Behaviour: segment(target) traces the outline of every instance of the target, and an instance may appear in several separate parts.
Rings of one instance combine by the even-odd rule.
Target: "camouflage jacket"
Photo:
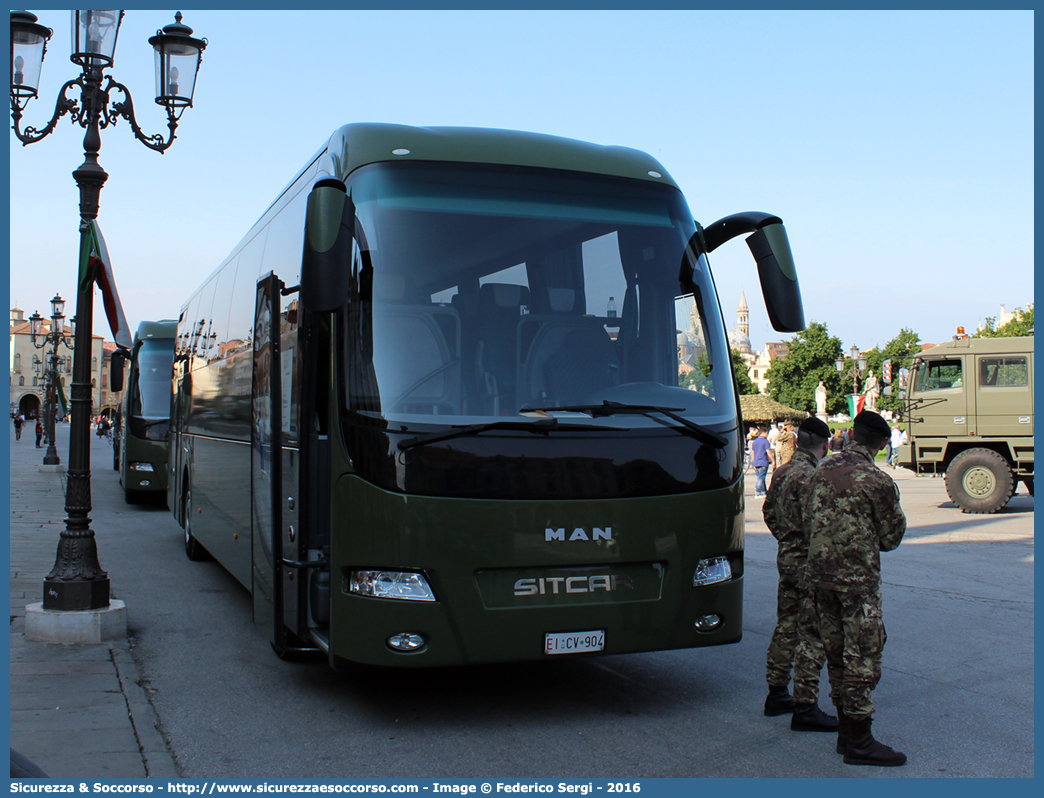
[[[779,543],[777,558],[778,573],[797,577],[802,575],[807,557],[808,545],[808,536],[804,521],[804,502],[808,492],[808,487],[816,468],[816,457],[809,452],[799,449],[790,460],[775,471],[763,507],[763,517],[770,531]]]
[[[893,550],[899,546],[906,529],[906,519],[900,505],[899,491],[892,479],[874,464],[872,454],[863,446],[853,443],[840,454],[830,456],[821,462],[810,482],[804,516],[808,520],[809,546],[805,575],[808,583],[832,590],[848,592],[866,592],[880,587],[880,552]]]

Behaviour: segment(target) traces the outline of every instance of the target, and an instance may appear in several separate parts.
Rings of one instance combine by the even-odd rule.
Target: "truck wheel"
[[[1006,505],[1013,492],[1013,476],[1007,461],[993,450],[976,448],[962,452],[953,459],[945,474],[945,483],[949,497],[964,513],[985,514],[994,513]]]

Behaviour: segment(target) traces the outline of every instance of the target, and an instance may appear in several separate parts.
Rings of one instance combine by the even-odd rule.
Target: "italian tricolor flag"
[[[85,234],[82,238],[79,269],[80,279],[79,290],[83,291],[88,289],[92,283],[96,283],[102,293],[104,309],[116,344],[126,349],[130,349],[132,345],[132,338],[117,291],[109,257],[104,239],[95,221],[90,220]]]

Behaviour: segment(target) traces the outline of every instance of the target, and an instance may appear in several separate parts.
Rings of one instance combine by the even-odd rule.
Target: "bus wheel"
[[[949,497],[964,513],[987,514],[996,512],[1006,505],[1013,492],[1013,476],[1007,461],[993,450],[976,448],[962,452],[952,461],[945,474],[945,483]]]
[[[143,499],[141,492],[127,489],[125,492],[125,500],[127,504],[134,505],[139,504]]]
[[[192,514],[192,504],[191,491],[189,488],[185,495],[184,529],[185,537],[185,549],[187,557],[193,561],[203,561],[209,559],[209,554],[192,534],[191,530]]]

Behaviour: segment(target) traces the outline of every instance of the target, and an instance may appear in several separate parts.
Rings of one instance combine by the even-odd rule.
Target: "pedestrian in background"
[[[42,439],[44,430],[41,421],[37,419],[35,428],[36,438],[36,448],[41,448]]]
[[[844,438],[843,434],[844,430],[839,427],[837,430],[832,432],[830,443],[830,452],[833,454],[837,454],[844,450]]]
[[[780,428],[778,423],[770,423],[767,433],[767,439],[773,451],[774,455],[773,466],[778,461],[777,443],[780,432]]]
[[[777,449],[775,467],[777,470],[791,460],[794,455],[797,444],[797,437],[792,424],[789,420],[783,423],[782,431],[777,439]],[[775,480],[775,471],[773,477]]]
[[[770,465],[774,464],[774,454],[771,444],[769,443],[766,430],[761,428],[758,435],[751,444],[756,477],[755,498],[765,497],[766,493],[766,479]]]
[[[805,574],[808,585],[813,588],[833,700],[837,706],[839,722],[837,752],[844,755],[844,763],[857,765],[898,766],[905,764],[907,757],[873,738],[871,727],[874,706],[870,695],[881,678],[882,654],[887,635],[882,618],[880,553],[899,547],[907,527],[895,481],[874,464],[875,455],[883,449],[891,433],[886,421],[873,411],[862,411],[854,420],[855,443],[820,464],[810,482],[805,514],[809,527],[809,548]]]
[[[825,655],[819,632],[814,593],[805,583],[804,572],[808,550],[808,530],[804,510],[809,484],[818,464],[827,454],[830,430],[823,421],[814,416],[803,420],[795,435],[797,447],[792,458],[775,470],[763,509],[763,517],[770,531],[778,542],[777,567],[779,578],[777,594],[777,621],[767,652],[767,678],[769,690],[763,714],[771,716],[792,712],[791,730],[833,732],[839,729],[838,719],[823,712],[818,706],[820,672],[825,662]],[[790,695],[787,689],[793,671],[794,695]]]
[[[888,462],[894,470],[897,466],[899,449],[906,441],[906,435],[897,422],[891,429],[890,436],[890,449]]]
[[[20,414],[15,416],[14,421],[14,426],[16,438],[16,442],[20,441],[24,419]]]

